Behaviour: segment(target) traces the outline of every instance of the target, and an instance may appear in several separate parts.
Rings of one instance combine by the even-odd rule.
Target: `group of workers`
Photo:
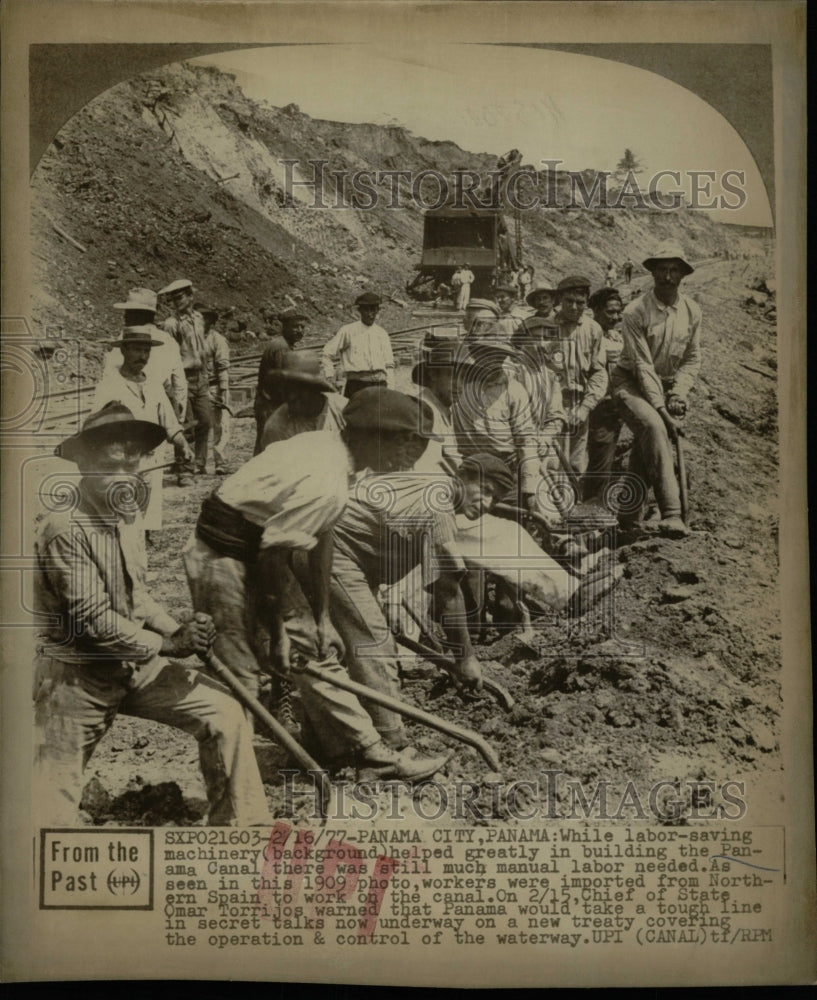
[[[534,314],[516,307],[516,289],[497,287],[494,300],[469,299],[461,330],[429,330],[411,373],[412,393],[394,390],[394,358],[387,332],[376,323],[381,300],[371,292],[357,298],[360,320],[342,327],[315,358],[295,350],[308,318],[292,309],[261,358],[255,405],[256,453],[205,497],[182,558],[195,614],[180,624],[149,595],[142,533],[152,493],[140,471],[162,441],[173,443],[179,468],[203,467],[208,442],[197,420],[211,406],[215,361],[188,280],[164,288],[174,313],[161,330],[152,324],[156,298],[138,289],[123,303],[125,327],[94,413],[57,451],[80,471],[78,506],[44,516],[36,544],[38,609],[47,615],[37,654],[36,720],[39,781],[61,822],[77,814],[86,762],[118,712],[170,723],[196,736],[209,802],[209,823],[244,825],[269,821],[248,718],[205,663],[215,655],[254,696],[273,678],[276,711],[329,769],[353,765],[360,780],[421,781],[443,770],[451,754],[426,755],[411,747],[399,713],[333,683],[344,676],[398,700],[400,663],[395,637],[416,626],[449,653],[456,682],[465,690],[480,691],[484,678],[472,644],[488,612],[486,580],[490,576],[497,622],[503,609],[523,622],[530,609],[571,616],[580,614],[616,584],[621,570],[606,547],[573,546],[569,564],[562,557],[572,543],[552,486],[563,472],[592,486],[592,472],[609,477],[622,422],[634,433],[631,465],[656,492],[662,534],[684,537],[671,449],[700,361],[700,309],[678,286],[692,268],[677,245],[665,244],[644,262],[655,286],[626,307],[612,287],[589,296],[590,282],[575,276],[526,294]],[[150,364],[164,347],[169,351],[155,369],[166,390],[166,401],[147,389]],[[528,514],[548,528],[546,550],[522,527]],[[183,410],[194,416],[193,450],[178,419]],[[203,661],[195,667],[175,661],[196,654]],[[624,527],[637,531],[637,510]]]

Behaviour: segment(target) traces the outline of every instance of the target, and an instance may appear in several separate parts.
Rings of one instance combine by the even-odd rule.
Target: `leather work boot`
[[[192,486],[192,477],[188,474],[180,474],[177,479],[177,485],[183,488]]]
[[[679,539],[687,537],[691,531],[679,516],[671,516],[662,519],[658,524],[658,528],[661,535],[673,539]]]
[[[391,780],[418,781],[430,778],[444,767],[453,755],[453,750],[431,757],[422,757],[410,748],[397,752],[380,741],[360,752],[357,759],[357,777],[359,782],[370,782]]]

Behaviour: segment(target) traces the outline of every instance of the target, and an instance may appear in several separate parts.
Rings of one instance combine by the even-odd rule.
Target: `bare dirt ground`
[[[517,703],[510,713],[503,712],[492,699],[464,702],[433,667],[409,656],[405,659],[404,699],[480,732],[499,753],[502,771],[492,774],[476,751],[409,723],[415,746],[431,751],[450,745],[457,751],[441,782],[475,782],[483,814],[496,821],[510,819],[506,806],[491,800],[490,782],[541,779],[543,770],[559,770],[591,792],[598,781],[609,781],[612,801],[629,780],[645,791],[663,780],[743,781],[750,817],[779,803],[780,640],[777,577],[777,467],[775,326],[761,311],[746,303],[748,286],[764,268],[757,262],[723,260],[701,266],[683,287],[700,301],[704,315],[704,366],[688,417],[686,445],[691,482],[692,536],[680,542],[649,536],[617,551],[626,573],[615,594],[612,623],[607,629],[554,626],[541,631],[542,648],[538,655],[511,632],[478,649],[488,672],[507,687]],[[119,717],[91,760],[86,805],[92,821],[160,824],[201,822],[206,807],[194,740],[163,726]],[[216,476],[206,476],[183,490],[165,481],[165,526],[149,554],[151,590],[175,614],[190,605],[179,554],[194,524],[202,498],[216,485]],[[291,815],[277,771],[284,759],[273,743],[258,738],[258,755],[274,816]],[[251,455],[253,420],[233,423],[232,468]],[[400,381],[408,385],[408,367],[401,369]],[[683,805],[674,818],[683,822]]]

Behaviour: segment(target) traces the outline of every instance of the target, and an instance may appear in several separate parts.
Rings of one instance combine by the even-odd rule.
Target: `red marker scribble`
[[[374,932],[387,887],[399,865],[398,859],[387,856],[377,856],[363,911],[363,915],[358,933],[359,938],[370,938]]]
[[[323,851],[321,869],[317,881],[318,891],[325,896],[335,893],[341,901],[348,899],[354,891],[365,866],[366,858],[364,853],[350,843],[331,839]],[[342,876],[338,877],[337,872],[340,867],[344,868]]]

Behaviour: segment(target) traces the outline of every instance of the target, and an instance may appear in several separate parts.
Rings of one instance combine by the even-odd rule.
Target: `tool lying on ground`
[[[297,669],[309,675],[341,689],[354,694],[361,698],[382,706],[421,724],[450,736],[477,749],[492,770],[497,771],[500,767],[500,761],[495,752],[483,738],[473,731],[446,721],[439,717],[361,684],[344,677],[340,677],[323,669],[316,664],[307,661]]]
[[[286,750],[303,770],[315,774],[318,778],[321,815],[325,818],[329,815],[332,798],[332,787],[327,773],[253,695],[252,696],[244,686],[228,667],[210,650],[204,659],[208,667],[231,691],[239,702],[247,708],[269,731],[282,748]]]
[[[456,678],[454,660],[446,655],[442,650],[436,650],[401,633],[395,636],[395,641],[406,649],[443,668]],[[515,705],[514,699],[504,687],[494,680],[483,675],[483,688],[491,693],[506,711],[510,711]]]

